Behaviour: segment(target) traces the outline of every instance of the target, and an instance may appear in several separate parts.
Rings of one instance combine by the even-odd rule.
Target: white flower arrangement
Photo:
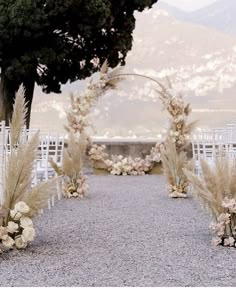
[[[64,150],[63,154],[63,158],[62,167],[58,167],[58,166],[52,159],[50,162],[52,166],[58,175],[62,176],[63,184],[64,198],[78,198],[80,199],[86,196],[88,192],[88,186],[86,183],[86,178],[83,173],[82,170],[84,162],[85,154],[88,144],[88,140],[86,135],[83,131],[79,136],[79,137],[74,134],[70,133],[68,141],[67,146]]]
[[[236,247],[236,193],[235,189],[236,181],[236,168],[235,163],[231,163],[230,160],[221,153],[220,155],[215,158],[214,164],[209,165],[205,160],[201,159],[200,163],[201,167],[202,175],[198,176],[188,170],[184,169],[185,174],[192,185],[193,189],[193,193],[197,198],[210,213],[214,220],[210,227],[216,235],[212,240],[212,244],[216,246],[221,245],[225,246]]]
[[[61,168],[52,160],[50,162],[57,174],[63,176],[64,184],[64,196],[67,198],[83,198],[88,192],[88,186],[86,183],[86,178],[82,171],[86,152],[92,144],[92,142],[86,130],[88,127],[92,128],[92,125],[89,121],[89,116],[93,107],[95,106],[100,96],[104,94],[109,89],[114,89],[118,81],[120,80],[119,77],[112,79],[116,74],[116,69],[108,73],[108,65],[106,60],[100,69],[100,76],[98,80],[94,81],[91,79],[84,94],[76,96],[71,95],[71,104],[70,109],[67,113],[67,119],[68,125],[64,127],[70,134],[67,147],[63,156],[63,164]]]
[[[152,163],[148,160],[147,159],[135,158],[134,159],[130,156],[126,157],[119,155],[121,156],[114,156],[112,157],[112,161],[106,164],[110,164],[110,166],[108,166],[108,171],[113,175],[143,175],[149,171],[152,167]]]
[[[89,155],[94,167],[103,168],[105,169],[113,175],[143,175],[150,171],[156,163],[160,162],[161,151],[163,148],[163,144],[157,144],[151,149],[150,154],[143,159],[138,157],[133,159],[131,156],[126,157],[121,155],[112,155],[110,160],[107,155],[109,154],[105,153],[106,146],[101,144],[101,146],[94,144],[89,151]]]
[[[190,104],[185,104],[181,93],[178,93],[173,89],[169,79],[168,80],[168,89],[161,85],[161,91],[157,90],[163,105],[163,109],[164,109],[170,114],[169,121],[169,127],[166,134],[166,138],[170,138],[174,142],[176,146],[177,152],[183,151],[189,145],[190,135],[192,130],[197,122],[193,122],[187,125],[187,119],[190,113],[191,113],[191,109]]]
[[[217,218],[217,222],[210,225],[210,227],[216,235],[216,237],[212,239],[212,244],[216,246],[219,245],[234,247],[236,247],[236,200],[233,198],[229,199],[227,196],[223,201],[222,204],[223,209],[224,208],[225,212],[220,214]]]
[[[87,178],[81,172],[78,176],[78,177],[74,183],[73,180],[74,179],[68,179],[68,182],[65,182],[64,189],[65,197],[70,199],[71,198],[78,198],[82,199],[83,198],[87,195],[89,187],[87,183],[86,182]]]
[[[120,79],[119,77],[115,77],[119,69],[113,70],[112,72],[108,72],[108,64],[106,60],[101,68],[100,72],[100,76],[97,82],[91,79],[84,94],[76,96],[71,95],[71,108],[67,113],[67,117],[68,125],[66,129],[76,134],[79,133],[85,132],[86,128],[94,126],[89,122],[89,116],[91,112],[93,107],[97,104],[98,100],[107,90],[116,88],[116,86]]]
[[[106,146],[104,145],[91,144],[90,148],[88,151],[88,155],[92,164],[93,168],[104,169],[106,169],[112,165],[112,161],[109,162],[108,155],[109,154],[105,153]]]
[[[1,226],[0,229],[0,242],[1,240],[3,246],[7,249],[11,249],[15,246],[18,249],[22,249],[27,247],[28,243],[33,241],[35,237],[35,229],[33,228],[33,224],[32,219],[27,216],[30,210],[29,206],[25,203],[25,202],[21,201],[16,203],[14,209],[10,211],[10,216],[7,223],[7,226]]]
[[[175,143],[171,139],[167,139],[165,145],[165,149],[162,153],[161,159],[162,161],[163,171],[168,183],[168,187],[169,197],[174,198],[186,198],[189,190],[189,182],[187,178],[184,173],[183,168],[188,168],[191,172],[193,169],[193,161],[188,159],[185,151],[177,152]]]
[[[161,90],[156,90],[159,95],[161,101],[163,105],[163,109],[169,113],[169,127],[166,133],[165,148],[162,152],[162,156],[161,158],[164,171],[168,184],[169,197],[174,198],[186,198],[189,190],[189,183],[182,169],[185,167],[189,169],[193,169],[193,165],[192,161],[189,161],[187,155],[187,150],[190,143],[190,135],[196,123],[194,122],[187,124],[187,120],[189,115],[191,111],[190,104],[185,104],[181,93],[177,93],[173,88],[171,84],[169,79],[167,77],[168,83],[167,89],[165,86],[158,82]]]
[[[22,249],[27,247],[28,243],[33,241],[35,237],[35,230],[33,226],[32,218],[39,214],[43,208],[47,207],[48,201],[56,192],[56,182],[54,178],[47,182],[37,184],[36,186],[32,187],[32,174],[39,144],[39,137],[38,132],[28,140],[24,141],[22,137],[23,127],[26,122],[26,105],[24,97],[24,91],[22,86],[16,95],[13,112],[13,113],[10,125],[10,152],[7,158],[6,164],[3,177],[3,197],[0,209],[0,252],[3,252],[13,248]]]

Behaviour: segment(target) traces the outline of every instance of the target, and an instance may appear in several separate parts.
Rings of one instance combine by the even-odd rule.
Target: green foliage
[[[113,67],[120,63],[123,64],[127,53],[132,48],[132,33],[135,26],[135,19],[133,15],[135,10],[141,11],[147,7],[151,8],[151,5],[159,0],[122,0],[120,1],[110,0],[0,0],[0,64],[1,72],[10,80],[18,85],[26,79],[31,78],[41,86],[45,92],[60,92],[61,84],[65,84],[69,80],[70,82],[89,76],[98,69],[91,64],[91,59],[98,58],[101,64],[107,58],[110,65]]]

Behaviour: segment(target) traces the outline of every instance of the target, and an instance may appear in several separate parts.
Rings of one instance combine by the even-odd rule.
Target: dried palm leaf
[[[87,148],[88,142],[87,137],[85,133],[80,134],[78,141],[74,134],[70,133],[68,141],[68,145],[65,149],[63,155],[63,160],[62,169],[65,175],[71,178],[76,178],[80,172],[83,166],[85,158],[85,153]]]
[[[184,172],[191,183],[193,187],[193,191],[194,195],[198,198],[205,208],[216,218],[222,213],[224,212],[224,208],[222,207],[222,203],[225,198],[234,198],[236,195],[235,189],[236,179],[236,168],[235,163],[231,164],[228,158],[224,157],[220,156],[220,157],[215,158],[214,165],[212,168],[206,161],[202,160],[201,161],[202,177],[197,176],[188,170],[184,170]]]
[[[27,144],[20,144],[16,150],[12,151],[10,155],[8,156],[6,169],[5,176],[5,184],[4,197],[3,195],[4,201],[4,207],[7,209],[13,209],[15,203],[19,201],[23,196],[27,190],[29,190],[32,180],[32,173],[37,155],[37,151],[39,142],[39,135],[37,132],[30,140]]]
[[[198,124],[198,123],[197,119],[196,121],[194,121],[186,125],[184,129],[184,133],[187,134],[191,134],[191,132],[195,129],[197,124]]]
[[[218,214],[218,208],[217,202],[211,195],[205,186],[205,185],[202,179],[201,179],[193,173],[187,170],[188,169],[183,169],[183,170],[189,181],[193,187],[193,193],[195,196],[208,211],[215,216]]]
[[[190,113],[191,111],[191,109],[190,104],[187,104],[184,109],[184,112],[187,117]]]
[[[16,203],[27,199],[31,204],[27,204],[31,209],[31,205],[34,210],[30,213],[33,217],[36,211],[39,211],[49,198],[53,191],[49,192],[49,189],[52,189],[51,182],[49,185],[45,183],[34,188],[31,196],[32,173],[34,169],[36,160],[39,142],[39,132],[25,142],[19,140],[21,135],[21,132],[25,124],[26,116],[26,106],[22,87],[16,95],[12,120],[10,126],[11,150],[7,160],[6,168],[4,173],[3,208],[6,212],[4,220],[5,227],[9,220],[9,216],[10,210],[14,209]]]
[[[109,66],[107,58],[103,63],[101,67],[100,72],[102,74],[107,74]]]
[[[12,118],[10,124],[10,141],[11,149],[19,142],[23,127],[25,126],[26,120],[27,110],[25,101],[24,96],[24,90],[23,86],[21,86],[16,95],[15,100],[13,107],[13,111]]]
[[[193,163],[187,159],[187,156],[185,152],[182,152],[178,153],[176,149],[175,143],[168,138],[165,145],[165,151],[161,153],[161,158],[163,169],[164,174],[166,178],[170,188],[170,192],[178,191],[180,196],[184,197],[183,196],[187,194],[188,184],[187,179],[182,169],[187,167],[191,171],[193,167]],[[176,193],[177,197],[178,193]]]
[[[73,174],[74,170],[73,169],[73,162],[72,158],[69,153],[68,150],[68,148],[65,148],[63,152],[63,158],[62,167],[64,174],[70,178],[73,178]]]
[[[63,173],[62,168],[58,166],[56,162],[51,158],[49,161],[49,163],[50,163],[52,168],[54,169],[58,176],[61,176]]]
[[[40,211],[48,206],[48,199],[54,195],[55,195],[57,191],[56,186],[57,180],[58,179],[54,178],[46,182],[40,183],[32,188],[32,190],[24,194],[22,199],[30,208],[30,212],[26,215],[29,217],[33,217],[40,213]]]
[[[172,85],[170,78],[167,76],[166,77],[167,83],[169,88],[172,89],[173,88]]]

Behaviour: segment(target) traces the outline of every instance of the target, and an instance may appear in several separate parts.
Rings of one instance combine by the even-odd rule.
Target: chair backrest
[[[62,136],[58,134],[50,134],[49,137],[49,159],[51,158],[56,162],[58,166],[61,166],[62,164],[63,152],[64,148],[64,144],[65,140],[64,141],[64,136]]]
[[[37,184],[39,180],[43,181],[48,180],[50,171],[53,171],[49,163],[49,159],[52,158],[60,166],[62,163],[63,152],[64,146],[64,136],[57,134],[50,134],[40,133],[39,135],[40,141],[38,149],[37,157],[35,162],[34,175],[32,182],[32,186],[33,185]],[[0,204],[2,204],[3,198],[3,181],[4,173],[6,166],[6,162],[7,156],[10,152],[11,148],[10,141],[10,128],[6,126],[4,121],[0,123]],[[23,128],[23,129],[20,141],[25,144],[38,130],[36,129],[29,129]],[[49,202],[49,207],[54,204],[54,197]]]
[[[44,180],[48,180],[53,174],[54,176],[54,171],[51,167],[50,162],[49,164],[50,159],[53,159],[55,163],[56,162],[58,166],[62,166],[62,161],[64,145],[64,136],[57,134],[41,133],[40,136],[40,143],[38,149],[38,154],[36,162],[36,166],[35,171],[36,169],[37,180],[34,181],[36,182],[39,180],[43,181]]]
[[[231,162],[235,162],[236,158],[236,122],[232,123],[228,123],[225,127],[215,128],[201,132],[197,132],[195,131],[192,135],[192,143],[193,159],[195,160],[196,166],[200,167],[199,164],[200,159],[202,158],[208,161],[209,163],[213,161],[215,157],[222,153],[228,157]]]
[[[0,204],[2,204],[3,200],[3,187],[4,177],[4,173],[6,166],[7,145],[8,137],[8,130],[5,125],[5,121],[1,121],[0,124]]]

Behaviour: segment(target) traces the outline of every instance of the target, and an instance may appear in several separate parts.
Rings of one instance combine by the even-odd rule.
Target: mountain
[[[235,94],[236,88],[236,38],[207,27],[196,25],[185,21],[181,21],[160,8],[157,3],[152,9],[136,15],[136,28],[133,35],[134,39],[133,47],[127,58],[127,63],[123,72],[139,73],[152,77],[164,82],[166,75],[170,78],[176,88],[184,93],[186,101],[190,101],[193,108],[193,119],[200,119],[199,126],[203,127],[212,126],[220,126],[234,118],[236,110]],[[162,112],[160,101],[152,89],[155,84],[140,77],[127,77],[119,86],[117,90],[109,93],[100,99],[98,104],[94,111],[93,118],[96,125],[97,135],[110,137],[114,136],[147,137],[156,137],[167,124],[168,120],[166,114]],[[63,131],[63,125],[65,121],[65,110],[69,105],[69,91],[79,91],[85,88],[86,81],[82,81],[64,87],[62,95],[43,95],[38,88],[33,102],[32,119],[32,127],[39,127],[43,130],[52,131]]]
[[[187,17],[188,18],[189,13],[191,14],[191,12],[186,12],[188,11],[182,10],[180,9],[175,6],[173,6],[165,2],[163,2],[160,0],[159,1],[158,6],[159,7],[155,9],[157,9],[165,11],[172,16],[173,16],[177,19],[184,21]]]
[[[195,11],[190,12],[186,12],[176,8],[161,1],[159,7],[165,10],[176,18],[182,21],[186,21],[200,25],[212,28],[222,32],[236,36],[236,0],[218,0],[212,4]]]
[[[189,15],[188,20],[192,20],[192,22],[214,28],[214,29],[236,36],[236,17],[235,19],[236,11],[236,1],[234,0],[218,0],[211,5],[191,13],[191,15]]]

